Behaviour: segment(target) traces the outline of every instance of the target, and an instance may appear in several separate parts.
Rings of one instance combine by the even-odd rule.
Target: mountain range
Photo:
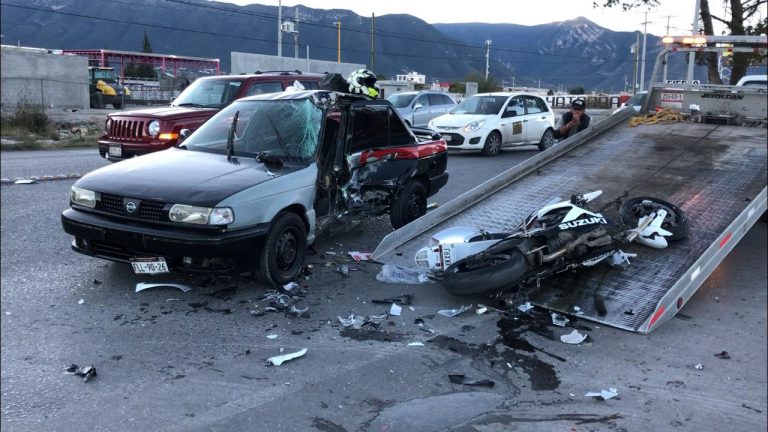
[[[426,75],[428,82],[464,81],[471,72],[484,76],[486,69],[486,41],[490,39],[488,73],[501,85],[529,86],[564,90],[578,86],[591,90],[616,92],[633,81],[634,55],[630,50],[637,38],[636,32],[617,32],[603,28],[583,17],[565,21],[533,26],[475,23],[447,24],[429,24],[417,17],[405,14],[392,14],[374,18],[360,16],[348,10],[330,10],[312,9],[300,5],[282,8],[282,19],[294,20],[298,14],[298,57],[335,61],[338,54],[343,62],[366,64],[377,73],[389,77],[414,71]],[[101,49],[141,51],[145,32],[155,53],[214,58],[220,58],[223,71],[229,69],[230,51],[277,55],[277,7],[254,4],[246,6],[203,0],[2,0],[0,14],[4,43],[52,49]],[[656,55],[660,49],[660,37],[647,35],[646,78],[650,75]],[[294,56],[295,50],[293,34],[283,33],[282,56]],[[671,65],[670,76],[682,76],[685,64]],[[702,68],[697,68],[697,77],[706,73]]]

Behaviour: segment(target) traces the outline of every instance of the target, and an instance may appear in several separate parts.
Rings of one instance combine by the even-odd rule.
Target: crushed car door
[[[340,193],[340,186],[349,181],[349,171],[344,158],[343,125],[341,112],[337,109],[327,110],[324,119],[321,134],[321,140],[318,150],[318,176],[314,206],[317,224],[316,231],[319,236],[323,235],[331,224],[343,210],[344,206]]]

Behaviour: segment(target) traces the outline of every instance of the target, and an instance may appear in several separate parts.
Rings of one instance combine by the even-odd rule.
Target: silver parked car
[[[432,91],[427,90],[423,91],[404,92],[392,95],[387,98],[395,107],[401,116],[410,127],[426,127],[430,120],[436,117],[446,113],[456,106],[457,102],[453,97],[446,93],[438,91]]]

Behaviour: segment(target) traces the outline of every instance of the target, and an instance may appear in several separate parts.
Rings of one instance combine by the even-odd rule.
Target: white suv
[[[448,113],[430,121],[428,127],[441,133],[443,139],[447,142],[449,151],[480,151],[485,155],[492,156],[498,154],[502,148],[529,144],[536,145],[543,151],[552,146],[555,142],[553,133],[555,118],[552,110],[543,98],[535,95],[523,93],[498,93],[476,94],[466,99]]]

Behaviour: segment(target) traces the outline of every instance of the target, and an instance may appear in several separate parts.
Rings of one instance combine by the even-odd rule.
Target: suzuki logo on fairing
[[[137,209],[137,204],[131,201],[129,201],[125,204],[125,208],[128,213],[134,213]]]
[[[574,227],[595,224],[607,224],[606,218],[602,217],[592,217],[590,218],[584,219],[571,221],[559,224],[559,229],[563,230]]]

